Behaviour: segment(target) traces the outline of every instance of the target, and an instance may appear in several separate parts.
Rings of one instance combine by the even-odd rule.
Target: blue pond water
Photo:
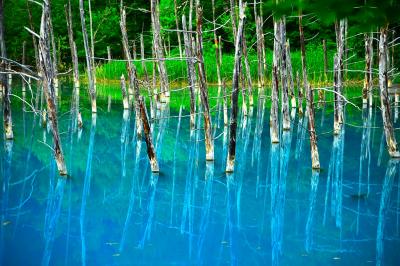
[[[62,92],[60,110],[60,130],[70,178],[59,178],[51,152],[52,136],[30,112],[23,112],[21,103],[13,103],[15,141],[5,143],[2,139],[1,158],[1,202],[0,265],[184,265],[193,264],[216,265],[400,265],[400,193],[399,162],[389,159],[384,140],[379,108],[362,111],[348,107],[344,129],[341,135],[332,137],[332,107],[317,108],[316,117],[322,172],[312,172],[306,119],[294,117],[292,130],[283,133],[280,144],[271,146],[269,135],[269,111],[260,98],[247,119],[240,115],[235,173],[229,176],[224,173],[227,150],[227,133],[224,129],[222,115],[216,107],[213,113],[215,140],[215,162],[206,164],[202,126],[191,133],[189,127],[188,108],[183,109],[179,120],[179,102],[184,98],[172,96],[171,106],[159,111],[153,125],[153,135],[161,170],[159,175],[151,174],[147,158],[145,141],[137,139],[134,128],[134,115],[123,114],[121,101],[99,96],[98,103],[100,110],[95,121],[91,119],[87,103],[81,99],[84,127],[81,131],[76,129],[70,110],[70,94]]]

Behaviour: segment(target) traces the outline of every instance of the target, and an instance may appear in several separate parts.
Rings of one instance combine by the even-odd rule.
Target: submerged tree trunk
[[[57,114],[55,102],[54,73],[54,69],[52,60],[50,54],[49,26],[50,22],[50,9],[48,0],[44,0],[43,6],[43,10],[41,22],[39,45],[39,53],[41,72],[43,75],[42,79],[43,81],[43,88],[46,98],[47,104],[47,108],[49,112],[49,118],[51,122],[52,134],[53,134],[54,148],[55,157],[58,169],[60,175],[67,175],[67,171],[66,167],[60,139],[59,135]]]
[[[160,76],[160,80],[161,100],[162,102],[166,102],[169,95],[169,84],[167,71],[164,59],[162,39],[160,33],[160,27],[159,6],[156,0],[151,0],[151,15],[153,30],[153,44],[155,55],[156,55],[158,71]]]
[[[226,166],[226,172],[233,172],[234,170],[236,151],[236,139],[237,121],[238,105],[239,83],[240,76],[241,70],[242,50],[243,46],[243,32],[245,20],[245,16],[244,11],[247,5],[239,3],[239,23],[237,31],[237,35],[235,38],[235,57],[233,75],[232,95],[231,102],[230,134],[230,139],[229,144],[227,161]]]
[[[197,18],[197,52],[198,64],[199,78],[199,82],[201,101],[203,109],[204,121],[205,138],[206,152],[206,160],[210,161],[214,160],[214,142],[212,134],[212,127],[208,97],[208,92],[206,80],[206,75],[204,63],[203,52],[202,27],[202,21],[203,11],[201,6],[197,6],[197,10],[196,14]]]
[[[0,86],[2,90],[3,94],[3,115],[4,135],[5,139],[13,139],[12,117],[11,108],[11,101],[10,99],[11,89],[8,82],[7,74],[5,74],[6,70],[6,61],[2,58],[1,64],[0,71],[4,73],[0,73]],[[0,0],[0,41],[1,55],[3,58],[7,58],[7,54],[6,50],[4,30],[4,5],[3,0]]]
[[[96,97],[95,75],[94,64],[92,56],[92,52],[90,47],[89,44],[88,36],[86,26],[85,18],[85,14],[83,0],[79,0],[81,22],[83,39],[86,57],[87,70],[88,74],[89,86],[89,92],[91,99],[92,114],[97,112]]]
[[[191,39],[189,33],[187,32],[186,25],[186,18],[184,14],[182,17],[182,23],[184,42],[185,53],[187,58],[187,70],[189,86],[190,94],[190,128],[194,130],[195,124],[196,101],[195,91],[196,79],[196,74],[194,62],[194,55],[192,49]]]
[[[306,112],[308,112],[309,120],[309,125],[310,143],[311,149],[312,169],[320,169],[319,155],[318,151],[316,131],[315,132],[314,110],[313,101],[314,99],[312,90],[308,83],[307,74],[306,54],[305,49],[304,35],[302,23],[302,13],[300,10],[299,19],[300,45],[301,49],[301,56],[303,76],[303,85],[306,91],[307,100],[306,107]]]
[[[123,102],[123,106],[124,110],[128,110],[129,108],[129,101],[126,88],[126,84],[124,75],[122,73],[121,79],[120,77],[121,89]]]
[[[146,108],[144,104],[144,100],[142,96],[140,96],[138,100],[138,104],[140,109],[141,116],[141,120],[143,124],[145,139],[147,147],[147,152],[152,172],[159,172],[159,168],[157,158],[152,140],[152,136],[147,114]]]
[[[70,46],[72,60],[73,66],[73,73],[74,87],[77,88],[79,87],[79,70],[77,52],[76,46],[73,35],[72,20],[71,4],[70,0],[69,0],[67,5],[64,6],[65,8],[66,17],[68,33],[69,44]]]
[[[387,54],[388,50],[387,43],[387,26],[380,28],[379,54],[379,76],[380,96],[382,117],[384,125],[384,129],[388,151],[391,157],[400,157],[400,154],[398,150],[393,128],[393,125],[391,120],[390,105],[388,93],[388,77]]]

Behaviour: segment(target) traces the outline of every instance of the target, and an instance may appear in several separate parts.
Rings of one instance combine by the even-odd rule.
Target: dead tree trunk
[[[203,109],[204,121],[205,138],[206,152],[206,161],[214,161],[214,143],[212,133],[212,127],[208,97],[208,92],[206,80],[206,75],[204,63],[203,52],[202,27],[202,19],[203,11],[201,6],[197,6],[197,10],[196,14],[197,20],[197,58],[198,62],[199,82],[201,101]]]
[[[85,18],[85,14],[83,0],[79,0],[81,22],[84,45],[86,57],[87,70],[88,74],[89,86],[89,92],[91,99],[92,114],[97,112],[96,97],[95,75],[94,66],[91,49],[89,45],[88,34],[87,34]]]
[[[57,56],[57,51],[55,42],[55,38],[52,21],[51,14],[51,7],[48,8],[50,8],[49,15],[49,26],[51,45],[53,65],[54,71],[53,69],[54,77],[54,84],[56,96],[58,95],[58,70],[57,65],[58,67]],[[49,5],[50,7],[50,3],[49,1]]]
[[[242,42],[243,50],[243,54],[246,71],[247,89],[249,97],[249,105],[252,106],[254,105],[254,102],[252,88],[253,85],[252,84],[251,72],[250,65],[248,58],[247,45],[245,35],[245,29],[243,29],[243,38]]]
[[[279,66],[280,44],[280,38],[281,38],[279,21],[274,20],[274,45],[273,58],[272,81],[272,88],[271,101],[272,99],[270,118],[270,127],[271,143],[279,143],[279,122],[278,118],[279,100],[279,73],[278,75],[279,70]]]
[[[1,64],[0,71],[4,73],[0,73],[0,83],[1,81],[0,87],[2,87],[3,95],[3,115],[4,135],[5,139],[13,139],[12,117],[11,108],[11,101],[10,99],[11,89],[9,86],[8,80],[6,72],[6,60],[2,59]],[[2,58],[3,58],[7,58],[7,54],[6,50],[4,30],[4,5],[3,0],[0,0],[0,42],[1,54]]]
[[[36,68],[39,72],[39,61],[38,50],[38,46],[36,38],[33,34],[32,37],[32,43],[33,43],[35,58]],[[34,32],[35,32],[35,28],[34,30],[32,15],[29,3],[29,1],[26,1],[27,8],[29,21],[30,30]],[[40,72],[39,75],[40,77]]]
[[[379,83],[380,91],[381,109],[387,146],[390,157],[400,157],[400,154],[398,150],[393,128],[393,125],[391,120],[390,105],[388,93],[388,77],[387,54],[388,50],[387,43],[387,26],[380,28],[379,54]]]
[[[22,50],[22,65],[26,65],[26,41],[23,41]],[[26,91],[26,83],[23,79],[22,81],[22,92],[25,93]]]
[[[107,60],[110,61],[112,60],[111,51],[110,46],[107,46]]]
[[[141,57],[141,63],[145,78],[146,82],[149,83],[149,78],[147,69],[145,61],[144,46],[143,34],[140,34],[140,41]]]
[[[237,35],[235,38],[235,57],[233,75],[233,80],[231,102],[230,132],[230,137],[226,167],[226,172],[233,172],[234,170],[236,150],[236,139],[237,121],[238,105],[239,83],[241,68],[243,41],[244,36],[243,36],[245,17],[244,11],[246,7],[246,4],[242,4],[240,0],[239,7],[239,23],[237,31]]]
[[[341,126],[340,125],[340,101],[340,86],[339,81],[340,63],[339,58],[337,54],[335,54],[334,59],[334,71],[333,69],[334,77],[334,127],[334,134],[337,135],[340,133]]]
[[[324,79],[326,83],[328,79],[328,68],[327,53],[326,40],[324,39],[322,40],[323,48],[323,54],[324,58],[323,56],[324,64]]]
[[[214,43],[215,49],[216,67],[217,71],[218,87],[218,97],[220,93],[221,79],[220,69],[219,54],[219,45],[216,32],[216,28],[215,13],[215,0],[212,0],[212,5],[213,23],[213,29]]]
[[[184,42],[185,54],[187,58],[187,70],[189,86],[190,94],[190,128],[194,130],[195,124],[196,102],[195,90],[196,80],[196,74],[194,62],[194,55],[192,51],[192,47],[191,40],[189,33],[187,32],[186,25],[186,18],[184,14],[182,17],[182,23]]]
[[[290,45],[288,40],[286,43],[285,49],[286,48],[287,67],[288,73],[288,77],[289,91],[291,102],[291,107],[292,109],[296,109],[297,105],[296,104],[296,98],[294,86],[294,80],[292,64],[291,58]]]
[[[126,28],[126,12],[124,7],[121,8],[121,12],[120,27],[122,36],[122,40],[124,52],[125,57],[127,61],[128,74],[129,78],[129,86],[133,89],[135,98],[134,102],[135,110],[136,124],[136,128],[138,135],[140,135],[142,130],[140,129],[142,129],[140,121],[140,112],[138,104],[139,94],[140,96],[139,88],[138,79],[137,81],[136,69],[134,65],[132,62],[130,53]]]
[[[264,87],[264,77],[263,50],[263,41],[264,39],[262,29],[262,22],[260,17],[257,17],[256,23],[257,27],[256,29],[257,31],[257,56],[258,76],[258,86],[259,90]]]
[[[314,111],[313,100],[314,102],[313,92],[308,84],[307,73],[306,55],[305,48],[304,35],[302,23],[302,13],[300,10],[299,17],[299,26],[300,38],[301,56],[303,76],[303,82],[307,97],[306,112],[308,112],[309,120],[310,143],[311,149],[312,169],[320,169],[319,155],[318,151],[316,131],[315,130]]]
[[[129,101],[126,88],[126,84],[124,75],[122,74],[120,79],[121,87],[122,96],[123,102],[123,108],[126,110],[130,109],[129,108]]]
[[[337,53],[338,60],[337,77],[337,95],[335,95],[337,104],[337,114],[334,125],[334,134],[338,134],[342,127],[343,121],[343,99],[338,95],[342,95],[343,87],[343,66],[345,35],[345,21],[343,18],[337,26],[337,22],[335,26],[336,29],[337,47],[338,52]]]
[[[70,46],[72,60],[73,66],[73,75],[74,87],[77,88],[79,87],[79,70],[77,53],[76,46],[73,35],[72,20],[71,4],[70,0],[69,0],[67,5],[64,6],[65,8],[66,17],[68,33],[69,44]]]
[[[301,84],[300,79],[299,71],[296,71],[296,85],[298,92],[298,108],[299,116],[302,116],[303,114],[303,105],[302,107],[303,101],[303,93]]]
[[[224,78],[223,83],[223,112],[224,122],[224,126],[227,126],[228,124],[228,107],[227,103],[228,99],[227,100],[226,86],[226,82]]]
[[[146,108],[144,104],[144,100],[142,96],[140,96],[138,100],[138,103],[141,115],[141,120],[143,124],[145,139],[147,147],[147,152],[152,172],[159,172],[159,167],[156,154],[152,140],[152,135],[150,126],[148,120],[147,112]]]
[[[366,107],[369,100],[369,106],[372,106],[372,87],[373,83],[372,76],[372,66],[373,48],[372,46],[373,42],[373,38],[372,34],[368,35],[369,34],[364,34],[365,44],[365,74],[363,90],[363,106]]]
[[[280,41],[280,47],[282,63],[281,79],[282,85],[282,95],[281,93],[282,101],[282,119],[283,121],[282,126],[284,131],[286,130],[290,130],[291,124],[290,120],[289,103],[288,79],[287,74],[288,74],[287,65],[287,51],[285,47],[286,43],[286,22],[285,17],[284,17],[280,19],[280,32],[281,36]]]
[[[67,175],[67,171],[66,167],[60,139],[59,135],[57,114],[55,102],[54,73],[54,69],[53,64],[50,53],[49,27],[50,23],[50,8],[48,0],[44,0],[43,5],[43,9],[41,21],[39,44],[39,53],[41,73],[42,73],[43,88],[46,98],[47,104],[47,108],[49,112],[49,118],[51,122],[51,127],[53,136],[54,148],[55,157],[58,169],[60,175]]]
[[[235,45],[236,43],[237,30],[236,27],[236,21],[235,4],[235,0],[230,0],[230,14],[231,18],[232,30],[234,41]]]
[[[183,54],[182,49],[181,38],[179,28],[179,22],[177,8],[177,2],[178,1],[174,0],[174,7],[175,19],[177,34],[178,41],[178,45],[180,57],[181,59]]]
[[[164,59],[162,39],[160,33],[160,27],[159,8],[157,0],[151,0],[151,15],[153,30],[153,44],[155,55],[156,55],[158,71],[160,76],[160,80],[161,100],[162,102],[166,102],[169,97],[169,84],[166,66]]]

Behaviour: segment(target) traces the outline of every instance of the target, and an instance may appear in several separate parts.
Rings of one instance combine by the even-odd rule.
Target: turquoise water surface
[[[1,198],[0,265],[185,265],[197,264],[210,265],[400,265],[400,195],[399,162],[388,157],[383,133],[381,115],[378,108],[361,110],[348,106],[343,133],[333,137],[333,110],[329,105],[315,109],[321,165],[321,172],[311,172],[310,152],[306,118],[293,117],[292,130],[282,133],[280,144],[271,145],[269,135],[269,108],[264,106],[269,99],[258,99],[248,118],[239,115],[237,142],[236,168],[234,174],[225,175],[228,130],[224,127],[221,109],[212,104],[215,142],[215,161],[206,163],[201,116],[196,130],[190,131],[189,124],[188,95],[172,92],[170,105],[159,109],[153,122],[153,138],[160,166],[160,174],[151,174],[144,140],[137,138],[134,128],[134,114],[122,111],[122,102],[118,99],[119,91],[98,95],[99,110],[96,119],[92,119],[86,93],[81,89],[80,109],[83,115],[84,128],[80,130],[76,127],[70,89],[67,85],[60,92],[59,118],[62,143],[70,178],[59,178],[51,149],[52,134],[30,110],[28,106],[13,97],[13,116],[15,140],[8,142],[2,140],[1,157]]]

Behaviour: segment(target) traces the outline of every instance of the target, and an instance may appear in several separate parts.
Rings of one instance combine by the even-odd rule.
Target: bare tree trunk
[[[208,92],[206,80],[206,75],[204,63],[203,52],[202,27],[202,18],[203,12],[202,7],[198,5],[196,14],[197,20],[197,52],[198,64],[199,78],[199,82],[201,101],[203,109],[204,121],[205,138],[206,150],[206,161],[214,161],[214,143],[212,133],[212,126],[209,106],[208,97]]]
[[[125,78],[123,74],[122,74],[120,79],[121,87],[122,96],[123,102],[123,107],[125,110],[129,109],[129,101],[126,88]]]
[[[388,50],[387,43],[387,26],[380,28],[379,54],[379,81],[380,91],[381,109],[387,146],[390,157],[400,157],[400,154],[398,150],[391,119],[390,106],[388,92],[388,77],[387,54]]]
[[[234,41],[235,45],[236,43],[237,30],[236,27],[236,22],[235,5],[235,0],[230,0],[230,14],[231,18],[232,30]]]
[[[26,65],[26,41],[23,41],[22,48],[22,65]],[[26,91],[26,84],[25,80],[22,80],[22,92],[25,93]]]
[[[245,16],[244,11],[245,13],[246,4],[243,4],[240,0],[239,7],[239,23],[237,31],[237,35],[235,38],[235,60],[233,74],[233,81],[232,90],[231,107],[230,130],[230,139],[229,144],[227,161],[226,168],[226,172],[233,172],[234,170],[236,151],[236,139],[237,121],[238,105],[239,83],[240,76],[241,70],[241,66],[243,43],[242,39],[245,37],[243,36],[244,30]]]
[[[137,134],[140,135],[142,131],[142,127],[140,121],[140,111],[138,103],[139,96],[140,94],[135,65],[133,64],[132,63],[131,55],[130,54],[128,40],[126,28],[126,12],[124,7],[121,7],[121,14],[120,27],[122,36],[122,40],[124,52],[125,57],[127,61],[128,74],[129,78],[129,85],[133,90],[135,98],[134,101],[136,122],[136,126]]]
[[[187,31],[186,26],[186,18],[184,14],[182,17],[182,23],[184,42],[185,54],[187,58],[187,70],[189,86],[190,94],[190,128],[194,130],[195,124],[196,102],[195,89],[196,79],[196,75],[194,61],[194,54],[192,50],[191,38]]]
[[[246,71],[247,89],[249,97],[249,105],[252,106],[254,105],[254,102],[252,88],[253,85],[252,84],[251,72],[250,65],[248,58],[247,45],[245,35],[245,29],[243,29],[243,38],[242,42],[243,50],[243,54]]]
[[[64,6],[65,8],[66,17],[68,33],[69,43],[70,47],[73,66],[73,73],[74,87],[77,88],[79,87],[79,70],[77,53],[76,46],[73,35],[72,20],[71,4],[69,0],[67,5]]]
[[[281,36],[280,31],[280,23],[278,19],[278,21],[274,20],[274,45],[273,58],[272,81],[272,90],[271,101],[272,99],[270,118],[270,129],[271,143],[279,143],[279,122],[278,118],[279,100],[279,73],[278,75],[279,70],[279,66],[280,44],[280,40]]]
[[[111,61],[112,59],[110,46],[107,46],[107,57],[108,61]]]
[[[41,22],[39,45],[39,51],[41,72],[43,75],[43,88],[46,98],[47,104],[47,108],[49,112],[49,118],[51,121],[51,125],[53,137],[55,157],[58,169],[60,175],[67,175],[67,171],[66,167],[60,139],[59,136],[58,123],[56,107],[55,102],[54,73],[54,69],[53,64],[50,53],[49,29],[50,23],[50,8],[48,0],[44,0],[43,5],[43,10]]]
[[[222,65],[222,40],[221,36],[218,36],[218,40],[219,46],[218,45],[219,51],[219,62],[221,68]]]
[[[302,116],[303,114],[303,105],[302,107],[303,101],[303,94],[302,87],[300,82],[300,78],[299,71],[297,71],[296,74],[296,84],[298,91],[298,108],[299,116]]]
[[[1,81],[0,87],[2,87],[3,93],[3,115],[4,135],[5,139],[13,139],[12,117],[11,108],[11,101],[10,99],[11,89],[8,82],[7,74],[5,74],[6,70],[6,61],[2,59],[0,70],[4,74],[0,74],[0,83]],[[3,0],[0,0],[0,41],[1,55],[3,58],[7,58],[7,54],[6,50],[4,30],[4,4]]]
[[[53,27],[51,15],[51,7],[48,8],[50,8],[49,15],[49,26],[51,45],[53,65],[54,70],[53,71],[54,75],[54,79],[55,95],[58,96],[58,72],[57,51],[55,41],[55,39]],[[50,3],[49,1],[49,5],[50,7]]]
[[[178,1],[174,0],[174,7],[175,19],[177,34],[178,41],[178,45],[180,57],[181,59],[183,54],[182,49],[181,38],[179,28],[179,24],[177,8],[177,2]]]
[[[160,32],[159,6],[156,0],[151,0],[151,14],[153,29],[153,43],[155,55],[156,55],[158,70],[160,77],[161,101],[166,102],[169,97],[169,83],[168,78],[167,71],[164,59],[163,48]]]
[[[38,46],[36,38],[33,34],[32,37],[32,43],[33,43],[35,58],[36,68],[39,72],[39,61],[38,50]],[[35,32],[35,30],[33,24],[32,15],[29,3],[29,1],[26,1],[27,8],[29,21],[30,29],[31,31]],[[40,77],[40,72],[39,75]]]
[[[335,54],[334,59],[334,71],[333,69],[334,75],[334,92],[335,90],[334,97],[334,134],[337,135],[340,133],[341,126],[339,121],[340,119],[340,112],[339,108],[340,104],[339,102],[340,96],[339,78],[340,64],[339,58],[337,54]]]
[[[371,89],[372,91],[372,78],[371,80],[372,74],[372,59],[371,55],[372,51],[372,36],[370,36],[366,33],[364,34],[365,46],[365,73],[364,84],[362,93],[363,99],[363,107],[367,107],[370,91]]]
[[[288,81],[287,72],[287,51],[285,47],[286,43],[286,24],[285,17],[284,17],[280,19],[280,28],[281,28],[280,32],[281,36],[280,41],[280,47],[282,63],[281,81],[282,83],[282,95],[281,93],[282,101],[282,117],[283,121],[282,126],[284,131],[286,130],[290,130],[291,125],[290,125],[289,100],[289,94],[287,82]]]
[[[337,75],[335,89],[336,90],[335,97],[335,102],[338,106],[334,109],[338,112],[335,116],[334,127],[334,134],[338,134],[342,127],[343,121],[343,99],[338,95],[342,95],[343,85],[343,66],[345,34],[345,19],[340,20],[340,25],[337,24],[337,22],[335,23],[337,43],[337,67],[336,72],[337,70]]]
[[[145,77],[146,82],[149,83],[149,78],[147,69],[146,64],[144,60],[145,60],[144,47],[143,34],[140,34],[140,41],[141,57],[141,63],[142,67]]]
[[[138,104],[140,109],[141,116],[141,120],[143,124],[145,139],[147,147],[147,152],[152,172],[159,172],[159,167],[156,154],[152,140],[152,135],[148,119],[146,108],[144,104],[144,100],[142,96],[140,96],[138,100]]]
[[[326,83],[328,79],[328,69],[327,52],[326,41],[324,38],[322,41],[323,46],[324,66],[324,79]]]
[[[299,26],[300,38],[301,56],[303,75],[303,82],[307,97],[306,112],[308,112],[309,120],[310,143],[311,149],[312,169],[320,169],[319,155],[318,151],[316,131],[315,130],[314,111],[313,100],[314,102],[313,92],[311,88],[308,83],[307,74],[306,54],[305,49],[304,35],[302,23],[302,13],[300,10],[299,15]]]
[[[287,62],[288,78],[289,90],[291,102],[291,108],[295,110],[297,106],[296,103],[296,97],[294,87],[294,81],[292,63],[291,58],[290,45],[288,40],[286,43],[285,49],[286,47],[286,58]]]
[[[83,0],[79,0],[80,10],[80,15],[82,28],[82,32],[86,57],[87,68],[89,83],[89,92],[91,99],[92,114],[97,112],[96,97],[95,75],[93,58],[91,49],[89,45],[87,30],[86,31],[85,14]]]
[[[212,6],[213,24],[213,29],[214,43],[215,49],[216,67],[217,71],[218,87],[218,97],[220,94],[220,87],[222,83],[221,82],[220,66],[219,57],[219,45],[216,32],[216,28],[215,13],[215,0],[212,0]]]
[[[228,100],[226,90],[226,83],[224,78],[223,83],[223,110],[224,122],[224,126],[227,126],[228,124],[228,107],[227,102]]]

